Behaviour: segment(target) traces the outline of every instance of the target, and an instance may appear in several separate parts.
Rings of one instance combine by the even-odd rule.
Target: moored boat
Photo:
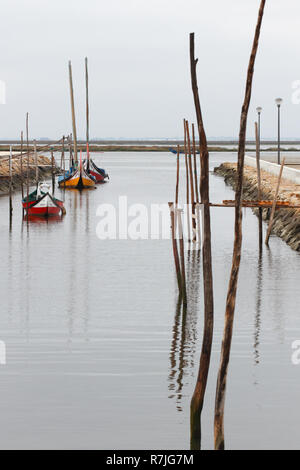
[[[104,169],[98,167],[90,157],[89,152],[89,146],[87,142],[87,158],[85,166],[85,171],[95,179],[96,183],[102,183],[106,182],[109,178],[109,176]]]
[[[50,192],[50,186],[46,182],[42,183],[39,183],[37,189],[24,198],[22,201],[23,208],[26,210],[26,214],[30,216],[41,216],[45,217],[63,215],[65,212],[64,205],[62,201],[54,197]]]
[[[82,163],[82,152],[80,152],[80,163],[79,168],[72,171],[70,171],[69,175],[65,176],[65,178],[60,179],[58,183],[60,187],[71,188],[79,189],[90,188],[94,187],[96,182],[94,177],[88,174]]]

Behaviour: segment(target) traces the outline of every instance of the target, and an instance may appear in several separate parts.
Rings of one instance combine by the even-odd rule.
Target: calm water
[[[170,154],[115,153],[98,155],[95,159],[109,170],[111,181],[93,191],[65,193],[66,217],[59,223],[22,223],[19,193],[15,194],[12,232],[8,226],[8,200],[0,198],[1,228],[1,296],[0,337],[7,345],[7,365],[0,365],[0,448],[94,448],[189,449],[189,404],[197,373],[203,321],[202,267],[196,252],[191,252],[187,259],[189,306],[186,316],[179,311],[170,240],[136,241],[100,241],[96,235],[97,218],[96,209],[100,203],[117,204],[119,195],[128,195],[128,202],[157,203],[174,200],[175,160]],[[272,236],[269,250],[264,249],[263,258],[259,260],[257,246],[257,220],[248,209],[244,218],[244,243],[231,359],[227,390],[225,439],[227,448],[299,448],[300,407],[299,402],[300,368],[291,363],[291,342],[300,338],[300,257],[280,240]],[[203,416],[203,448],[212,448],[214,399],[224,314],[225,299],[230,268],[233,238],[233,209],[214,209],[212,213],[215,302],[215,332],[211,368]],[[211,175],[211,199],[215,202],[234,197],[232,191],[224,185],[222,178]],[[211,168],[225,160],[234,159],[234,154],[211,154]]]

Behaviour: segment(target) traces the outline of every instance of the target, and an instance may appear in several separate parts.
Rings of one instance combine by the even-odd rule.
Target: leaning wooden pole
[[[69,76],[70,96],[71,105],[72,121],[73,136],[74,146],[74,154],[75,162],[77,165],[78,161],[77,140],[76,122],[75,115],[74,94],[73,86],[72,73],[72,68],[71,61],[69,61]]]
[[[213,289],[212,259],[211,252],[211,231],[210,212],[209,189],[209,156],[206,135],[203,121],[198,89],[196,67],[198,59],[195,59],[194,44],[194,33],[190,33],[190,55],[191,81],[198,127],[200,146],[200,161],[201,165],[200,188],[201,203],[203,204],[203,271],[204,293],[204,327],[202,345],[198,374],[195,388],[191,402],[191,448],[198,448],[201,444],[201,415],[205,393],[210,362],[213,333],[214,312]]]
[[[276,204],[279,192],[280,185],[282,176],[282,174],[285,162],[285,158],[283,158],[282,161],[279,174],[278,177],[277,184],[273,201],[272,206],[270,218],[266,236],[265,243],[268,247],[269,240],[271,233],[273,225],[274,217],[276,208]]]
[[[241,257],[242,235],[242,200],[243,178],[246,135],[247,121],[252,89],[252,85],[254,70],[254,66],[257,52],[264,10],[266,0],[262,0],[260,6],[254,40],[253,44],[248,68],[245,95],[241,114],[239,140],[238,153],[237,180],[235,200],[235,234],[231,273],[229,283],[226,303],[225,322],[219,370],[218,375],[216,392],[215,407],[214,431],[215,439],[215,449],[220,450],[224,449],[224,412],[227,374],[230,356],[236,297],[239,270]]]
[[[255,123],[255,128],[256,150],[256,154],[257,176],[257,183],[258,187],[257,196],[257,200],[260,201],[262,196],[261,191],[261,181],[260,160],[260,144],[258,132],[258,125],[256,121]],[[262,208],[258,208],[259,224],[259,248],[261,251],[262,247],[262,236],[263,238],[262,229]]]

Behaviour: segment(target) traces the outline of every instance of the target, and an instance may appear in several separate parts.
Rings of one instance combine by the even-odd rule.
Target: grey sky
[[[1,0],[1,79],[7,83],[7,104],[0,106],[0,138],[16,138],[24,125],[26,111],[30,112],[30,137],[48,136],[57,139],[71,130],[67,62],[72,59],[75,91],[78,136],[85,136],[84,82],[84,56],[89,58],[91,124],[90,137],[178,137],[182,135],[182,118],[195,119],[190,82],[189,67],[188,33],[195,31],[198,62],[198,79],[205,123],[208,136],[237,136],[248,61],[260,0],[27,0]],[[276,137],[276,111],[274,100],[279,95],[284,99],[282,111],[282,135],[288,137],[300,137],[300,106],[291,103],[293,81],[300,80],[300,0],[267,0],[267,4],[256,66],[248,136],[252,137],[256,105],[264,107],[262,137]]]

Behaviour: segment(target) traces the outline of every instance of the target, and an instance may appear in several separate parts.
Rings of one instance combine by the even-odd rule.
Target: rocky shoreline
[[[272,233],[283,239],[293,250],[300,251],[300,209],[278,209],[275,213]],[[248,200],[257,200],[257,176],[256,169],[249,166],[245,166],[243,188],[243,199]],[[292,204],[300,205],[300,186],[285,179],[282,179],[279,195],[280,200],[288,201]],[[277,177],[263,170],[261,172],[261,185],[262,199],[269,200],[273,200],[277,181]],[[237,178],[237,165],[233,163],[224,163],[214,169],[215,174],[222,176],[228,185],[235,189]],[[270,216],[270,209],[262,209],[263,220],[267,221]],[[254,208],[253,211],[258,216],[258,209]]]

